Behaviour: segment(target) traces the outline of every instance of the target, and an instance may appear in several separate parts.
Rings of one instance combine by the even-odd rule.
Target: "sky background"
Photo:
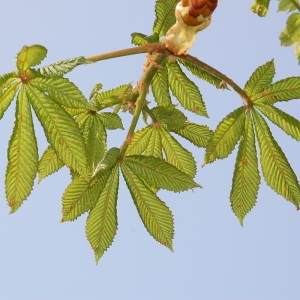
[[[198,173],[196,179],[204,188],[177,194],[163,191],[158,194],[172,210],[175,220],[174,253],[156,242],[145,230],[123,181],[120,185],[118,205],[118,231],[113,244],[104,255],[96,267],[92,250],[86,239],[84,230],[86,214],[74,222],[61,223],[61,197],[70,180],[68,170],[64,168],[36,185],[32,193],[15,214],[9,215],[9,208],[6,203],[4,181],[7,159],[7,145],[12,129],[14,118],[14,105],[8,109],[0,123],[0,261],[0,299],[10,300],[25,299],[222,299],[299,299],[300,262],[299,258],[300,238],[299,234],[300,216],[293,205],[274,192],[262,181],[256,206],[245,219],[243,228],[231,210],[229,199],[236,149],[227,159],[218,161],[201,169],[204,151],[184,142],[197,159]],[[82,55],[88,56],[131,47],[131,32],[151,33],[154,16],[154,0],[103,1],[87,0],[83,1],[33,0],[14,1],[2,0],[0,14],[1,36],[0,61],[0,74],[9,72],[15,68],[15,56],[23,45],[41,44],[48,49],[48,55],[42,65]],[[254,0],[222,0],[214,13],[212,23],[205,31],[199,33],[196,42],[190,53],[224,73],[242,87],[257,67],[274,58],[276,69],[275,81],[292,76],[299,76],[300,68],[293,54],[293,48],[281,47],[278,37],[285,24],[287,13],[276,13],[278,1],[272,0],[268,17],[260,18],[248,9]],[[67,75],[88,97],[95,83],[101,82],[106,90],[129,82],[135,84],[142,72],[145,55],[136,55],[79,67]],[[242,104],[242,99],[235,92],[218,90],[194,77],[190,77],[198,85],[206,103],[210,119],[189,115],[190,119],[214,129],[221,119]],[[299,178],[300,172],[299,155],[300,145],[271,124],[274,134]],[[300,101],[291,101],[277,105],[295,117],[300,118]],[[109,147],[120,146],[127,131],[109,131]],[[40,154],[44,151],[47,145],[40,125],[35,122]],[[125,121],[131,119],[124,114]]]

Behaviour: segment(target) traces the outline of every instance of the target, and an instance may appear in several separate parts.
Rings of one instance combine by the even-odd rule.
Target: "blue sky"
[[[148,234],[139,218],[129,193],[121,181],[118,204],[118,218],[119,228],[115,241],[96,266],[91,248],[85,237],[84,230],[86,215],[81,216],[76,222],[61,223],[61,197],[70,180],[68,171],[64,169],[36,185],[31,195],[14,215],[8,215],[9,209],[6,204],[4,182],[0,187],[0,299],[168,299],[299,299],[299,279],[300,271],[299,248],[299,233],[300,219],[295,207],[274,192],[262,182],[256,206],[245,219],[243,228],[231,210],[229,196],[236,151],[231,154],[229,158],[201,168],[203,161],[203,150],[184,142],[197,160],[198,172],[196,180],[205,188],[178,194],[163,191],[158,194],[171,209],[175,218],[174,253],[159,244]],[[15,56],[23,45],[40,44],[48,48],[48,55],[42,65],[81,55],[88,56],[131,47],[131,32],[151,33],[154,16],[154,0],[102,1],[89,0],[81,1],[50,1],[25,0],[21,1],[3,1],[0,16],[2,46],[0,50],[0,75],[15,68]],[[277,1],[271,0],[270,14],[265,18],[260,18],[248,9],[253,0],[236,1],[232,0],[222,0],[214,13],[212,23],[205,31],[199,33],[195,44],[190,53],[224,73],[242,87],[257,67],[274,58],[276,70],[275,80],[299,75],[300,68],[293,54],[293,48],[280,47],[279,34],[284,27],[287,15],[283,13],[277,14]],[[68,77],[88,96],[94,84],[101,82],[108,89],[129,82],[136,83],[141,74],[145,55],[139,55],[111,60],[76,68]],[[206,103],[210,119],[189,115],[190,119],[201,124],[207,124],[213,129],[224,116],[242,104],[242,100],[235,92],[216,90],[210,85],[191,76],[199,87]],[[10,107],[0,123],[0,176],[3,183],[7,159],[7,145],[14,121],[14,107]],[[296,173],[300,174],[299,154],[300,144],[285,135],[271,124],[274,136],[280,144]],[[300,101],[295,100],[277,105],[295,117],[300,118]],[[109,145],[119,147],[127,133],[121,131],[110,132]],[[47,144],[40,126],[35,122],[40,154],[46,149]],[[129,117],[124,114],[125,120],[130,121]]]

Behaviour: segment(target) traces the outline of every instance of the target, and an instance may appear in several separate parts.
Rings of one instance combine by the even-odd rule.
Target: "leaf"
[[[181,145],[169,132],[162,128],[160,128],[160,132],[163,149],[165,153],[167,162],[173,165],[178,169],[187,174],[190,178],[194,178],[196,174],[196,163],[191,153],[181,146]]]
[[[298,59],[298,64],[300,61],[300,42],[295,42],[294,45],[296,58]]]
[[[179,1],[175,0],[157,0],[155,6],[155,10],[156,18],[154,22],[153,28],[153,32],[159,35],[159,37],[164,36],[171,26],[176,23],[175,14],[175,8]]]
[[[257,68],[251,76],[249,80],[247,82],[244,89],[248,96],[250,97],[263,91],[263,89],[270,85],[271,84],[275,74],[275,70],[274,61],[272,60]]]
[[[153,78],[151,83],[151,87],[154,98],[158,105],[163,106],[167,106],[172,104],[169,89],[168,74],[168,70],[165,64],[162,68],[158,69],[158,70]]]
[[[212,130],[210,130],[207,126],[203,125],[193,124],[195,123],[185,122],[185,127],[177,130],[174,130],[175,133],[186,139],[198,147],[206,147],[208,143],[212,136]]]
[[[18,89],[19,83],[17,82],[15,82],[6,89],[2,95],[0,92],[0,119],[2,119],[3,115],[10,105],[13,99],[14,99]]]
[[[201,186],[193,181],[187,174],[177,169],[177,168],[161,159],[138,155],[133,156],[126,156],[123,161],[135,174],[142,178],[152,186],[154,186],[172,191],[177,192],[183,191]]]
[[[60,77],[66,74],[71,71],[76,67],[79,65],[86,64],[90,62],[84,58],[86,57],[80,56],[78,57],[69,59],[54,63],[41,68],[37,69],[38,72],[45,77]]]
[[[267,87],[263,92],[256,95],[255,100],[252,101],[255,103],[261,103],[270,105],[280,101],[286,101],[294,99],[299,99],[300,97],[300,77],[291,77],[276,82],[273,84]]]
[[[12,135],[9,142],[8,151],[8,162],[5,181],[7,202],[11,209],[10,214],[16,211],[31,192],[38,167],[38,152],[36,139],[34,131],[31,111],[28,99],[25,92],[24,87],[21,87],[17,100],[16,115],[16,119]]]
[[[290,165],[283,152],[273,137],[269,128],[267,124],[257,111],[253,109],[253,115],[255,123],[255,128],[260,150],[260,160],[264,177],[267,184],[277,193],[283,196],[286,200],[291,201],[298,209],[300,204],[300,187],[296,175]]]
[[[173,251],[172,246],[172,241],[174,233],[173,217],[171,212],[164,202],[161,201],[150,189],[146,187],[142,180],[125,164],[121,165],[123,175],[128,188],[134,201],[135,205],[142,220],[148,232],[160,243],[164,245]]]
[[[64,164],[59,158],[57,155],[56,151],[50,146],[48,146],[41,158],[39,162],[38,168],[39,180],[38,182],[40,183],[42,179],[56,172],[64,166]]]
[[[297,0],[292,0],[294,1],[288,0],[279,0],[278,12],[279,11],[285,11],[290,12],[296,10],[297,10],[297,8],[294,4],[293,1],[298,3],[300,5],[299,1]]]
[[[152,134],[152,127],[150,126],[146,126],[148,127],[143,128],[135,133],[126,151],[126,155],[137,155],[143,153],[147,147],[148,143],[149,144]]]
[[[7,73],[0,76],[0,97],[6,89],[13,83],[11,82],[18,78],[15,72],[9,72],[11,73]]]
[[[210,73],[206,70],[201,68],[197,65],[196,65],[189,61],[187,61],[185,57],[176,58],[182,65],[184,65],[187,70],[189,70],[192,74],[201,79],[204,80],[213,85],[217,88],[220,89],[228,89],[228,87],[226,83],[221,79],[214,75]]]
[[[46,92],[52,100],[65,107],[79,109],[77,108],[90,109],[89,105],[87,101],[79,89],[71,82],[65,78],[36,78],[30,81],[30,85],[42,92]]]
[[[159,127],[157,127],[153,124],[154,125],[150,125],[151,129],[151,136],[147,145],[144,152],[144,155],[149,156],[153,156],[153,157],[162,159],[163,158],[162,149],[162,143],[161,138],[160,131]]]
[[[86,235],[94,251],[95,255],[96,263],[97,263],[103,254],[112,243],[117,230],[117,202],[119,182],[119,166],[117,166],[112,169],[110,176],[102,190],[100,196],[95,205],[90,212],[86,224]]]
[[[115,113],[103,112],[105,113],[102,113],[98,114],[98,116],[102,122],[106,129],[112,130],[117,129],[124,129],[121,118]]]
[[[296,119],[290,115],[275,107],[271,105],[258,104],[258,105],[254,106],[276,125],[293,138],[297,140],[298,141],[300,141],[300,121]]]
[[[248,112],[245,118],[245,130],[243,136],[239,146],[232,182],[232,187],[230,195],[231,206],[233,211],[239,220],[242,226],[243,224],[243,220],[246,215],[254,206],[256,202],[260,181],[260,177],[258,167],[258,162],[255,143],[255,139],[254,130],[250,114]]]
[[[64,109],[62,108],[43,93],[33,87],[29,83],[26,86],[26,92],[38,118],[43,127],[46,136],[49,143],[57,153],[59,157],[68,167],[73,169],[83,176],[86,176],[87,168],[86,170],[87,165],[86,152],[84,142],[79,130],[78,126],[70,115],[66,113]]]
[[[99,83],[95,85],[92,90],[90,94],[89,99],[90,100],[94,99],[98,94],[98,92],[102,89],[103,85],[100,83]]]
[[[24,46],[21,50],[17,55],[17,67],[20,71],[24,71],[28,69],[33,66],[40,64],[42,60],[46,57],[47,53],[47,49],[44,47],[40,45],[34,45],[30,46]]]
[[[291,43],[298,42],[299,42],[300,36],[300,13],[292,13],[288,18],[286,24],[286,29],[284,29],[280,36],[280,38],[282,45],[287,46],[291,45]]]
[[[245,121],[245,108],[246,107],[242,106],[232,112],[225,117],[218,125],[212,137],[207,146],[205,156],[205,163],[211,163],[218,159],[222,159],[227,157],[233,150],[243,134]]]
[[[159,42],[159,37],[157,33],[151,34],[153,35],[148,36],[144,34],[135,32],[131,34],[132,40],[131,39],[132,44],[139,46],[141,46],[148,43],[152,43]]]
[[[257,14],[261,17],[263,17],[267,15],[270,0],[256,0],[255,3],[254,2],[251,6],[252,13],[253,12]]]
[[[172,62],[167,60],[166,64],[168,69],[169,82],[171,90],[174,95],[185,109],[187,109],[199,115],[203,116],[208,117],[204,102],[201,95],[199,90],[195,84],[187,77],[181,69],[177,62]]]

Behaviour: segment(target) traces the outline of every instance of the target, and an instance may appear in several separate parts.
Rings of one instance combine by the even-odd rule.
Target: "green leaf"
[[[148,232],[160,243],[164,245],[173,251],[172,246],[172,241],[174,233],[173,217],[171,212],[164,202],[161,201],[143,182],[126,164],[121,164],[122,171],[125,181],[133,199],[141,219]]]
[[[30,81],[30,85],[34,87],[42,92],[46,92],[52,100],[65,107],[79,109],[77,108],[89,109],[89,104],[81,92],[76,86],[66,78],[36,78]]]
[[[250,114],[247,112],[245,119],[245,130],[242,139],[240,143],[232,181],[232,187],[230,195],[231,205],[233,211],[239,220],[242,226],[243,224],[243,220],[246,215],[254,206],[256,202],[260,181],[260,177],[258,167],[258,162],[255,143],[255,139],[254,130]]]
[[[26,90],[27,94],[38,118],[43,127],[46,136],[49,143],[57,153],[59,157],[68,167],[73,169],[83,176],[86,176],[87,168],[87,163],[85,145],[81,134],[77,125],[72,117],[62,108],[43,93],[33,87],[29,84],[26,84]]]
[[[257,14],[261,17],[263,17],[267,14],[270,0],[256,0],[255,3],[254,2],[251,6],[252,13],[253,12]]]
[[[168,74],[168,70],[165,64],[162,68],[158,69],[158,70],[152,80],[151,85],[152,90],[154,98],[158,105],[163,106],[167,106],[172,104],[169,89]]]
[[[17,82],[15,82],[7,88],[3,93],[2,95],[0,92],[0,119],[2,119],[3,115],[10,105],[13,99],[14,99],[18,89],[19,83]]]
[[[39,180],[38,182],[41,182],[41,180],[50,175],[56,172],[64,166],[64,164],[59,158],[57,155],[56,151],[50,146],[48,146],[48,147],[43,154],[39,162],[38,168]]]
[[[233,150],[243,134],[245,121],[245,107],[243,106],[235,110],[229,114],[220,122],[207,146],[205,156],[205,163],[211,163],[218,159],[222,159],[227,157]]]
[[[159,35],[159,37],[164,36],[172,25],[176,23],[175,14],[175,8],[179,1],[175,0],[157,0],[156,3],[155,8],[156,18],[153,27],[153,32]]]
[[[295,42],[294,45],[296,58],[298,59],[298,64],[300,61],[300,42]]]
[[[278,81],[264,89],[264,91],[254,96],[256,99],[252,102],[257,103],[269,104],[267,105],[273,104],[280,101],[286,101],[294,99],[299,99],[300,97],[300,77],[291,77]]]
[[[15,72],[9,72],[11,73],[7,73],[0,76],[0,95],[2,95],[5,90],[11,85],[14,80],[18,78]]]
[[[144,128],[143,128],[135,133],[126,151],[126,155],[138,155],[144,152],[147,147],[148,143],[149,144],[152,134],[152,126],[148,126]]]
[[[280,36],[280,38],[282,45],[287,46],[291,45],[291,43],[298,42],[299,42],[300,36],[300,13],[294,13],[290,15],[287,20],[286,27],[283,31]]]
[[[16,211],[31,192],[38,167],[38,152],[36,139],[34,131],[32,116],[28,98],[27,97],[24,88],[22,86],[17,99],[16,115],[16,119],[13,131],[8,148],[8,164],[7,166],[5,183],[6,189],[6,195],[8,203],[11,208],[11,213]]]
[[[188,175],[193,179],[196,174],[196,163],[191,153],[181,146],[181,145],[169,132],[162,128],[160,128],[160,132],[163,149],[166,156],[166,161],[175,166],[175,167]]]
[[[117,129],[124,129],[121,118],[115,113],[103,112],[105,113],[102,113],[98,114],[99,117],[106,129],[112,130]]]
[[[278,11],[285,11],[290,12],[296,10],[297,10],[297,8],[294,4],[293,2],[299,3],[297,4],[300,6],[299,0],[292,0],[294,1],[288,0],[279,0]]]
[[[282,150],[274,139],[268,126],[264,119],[260,115],[256,110],[253,110],[253,115],[255,123],[255,128],[260,150],[260,160],[264,177],[267,184],[277,193],[283,196],[286,200],[291,201],[298,209],[300,204],[300,187],[296,175],[290,165]]]
[[[152,186],[154,186],[172,191],[177,192],[183,191],[201,186],[193,181],[187,174],[177,169],[177,168],[161,159],[151,157],[136,155],[134,156],[126,156],[123,161],[135,174],[142,178]]]
[[[207,126],[203,125],[193,124],[195,123],[185,122],[185,127],[178,130],[174,130],[175,133],[186,139],[198,147],[206,147],[208,143],[212,136],[212,130],[210,130]]]
[[[258,104],[258,105],[254,106],[261,112],[270,120],[290,136],[298,141],[300,141],[300,121],[296,119],[290,115],[275,107],[271,105]]]
[[[141,46],[148,43],[152,43],[159,42],[159,37],[157,33],[151,34],[153,35],[148,36],[144,34],[135,32],[131,34],[132,40],[131,39],[132,44],[139,46]]]
[[[161,138],[160,131],[159,127],[157,127],[153,124],[154,125],[150,125],[152,129],[151,132],[151,136],[147,145],[144,152],[144,155],[149,156],[153,156],[153,157],[162,159],[163,158],[162,149],[162,143]]]
[[[185,68],[191,72],[192,74],[201,79],[204,80],[213,85],[217,88],[220,89],[228,89],[228,87],[226,83],[221,79],[214,75],[210,73],[206,70],[201,68],[197,65],[196,65],[189,61],[187,61],[185,57],[179,57],[181,58],[177,58],[177,59],[181,64],[185,66]]]
[[[24,46],[21,50],[17,55],[17,67],[20,71],[24,71],[28,69],[33,66],[40,64],[42,60],[46,57],[47,53],[47,49],[44,47],[40,45],[34,45],[30,46]]]
[[[97,263],[103,254],[112,243],[117,230],[117,202],[119,182],[119,166],[117,166],[112,169],[110,176],[102,190],[98,199],[95,205],[90,212],[86,224],[86,235],[94,251],[96,263]]]
[[[90,63],[82,55],[78,57],[65,60],[55,63],[49,65],[38,69],[36,70],[39,72],[45,77],[60,77],[66,74],[71,71],[76,67],[79,65]]]
[[[171,90],[174,95],[185,109],[187,109],[199,115],[203,116],[208,117],[204,102],[203,101],[202,96],[199,90],[195,84],[187,77],[181,69],[178,63],[167,60],[166,64],[168,69],[169,82]]]
[[[100,83],[99,83],[95,85],[92,90],[89,97],[89,100],[91,100],[97,96],[99,91],[102,89],[103,85]]]
[[[265,88],[271,84],[273,79],[275,75],[275,70],[274,61],[272,60],[257,68],[251,76],[249,80],[247,82],[244,89],[248,96],[250,97],[263,91],[264,89]]]

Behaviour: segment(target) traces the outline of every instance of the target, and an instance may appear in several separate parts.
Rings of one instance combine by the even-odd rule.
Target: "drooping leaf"
[[[11,213],[15,212],[28,196],[32,190],[38,167],[38,152],[36,139],[34,131],[32,116],[29,102],[23,86],[22,86],[19,94],[17,100],[16,115],[16,119],[13,131],[8,148],[8,164],[7,166],[5,183],[6,189],[6,195],[8,204],[11,208]]]
[[[300,141],[300,121],[296,119],[290,115],[277,108],[272,105],[257,104],[256,107],[261,112],[269,119],[280,128],[293,138],[297,140],[298,141]]]
[[[294,2],[298,3],[299,7],[300,5],[300,4],[299,0],[292,0],[294,1],[288,0],[279,0],[278,11],[285,11],[290,12],[296,10],[297,10],[297,8],[294,4]]]
[[[117,201],[119,182],[119,167],[118,165],[113,168],[109,177],[105,184],[95,205],[90,212],[86,224],[86,236],[90,243],[93,250],[94,250],[96,263],[97,263],[103,254],[112,243],[117,230]]]
[[[252,13],[253,12],[257,14],[261,17],[263,17],[267,14],[270,0],[255,0],[255,4],[254,2],[251,6]]]
[[[10,105],[13,99],[14,99],[18,89],[19,83],[17,82],[15,82],[7,88],[3,93],[2,95],[0,92],[0,119],[2,119],[3,115]]]
[[[44,47],[40,45],[34,45],[30,46],[24,46],[21,50],[17,55],[17,67],[20,71],[24,71],[28,69],[33,66],[40,64],[42,60],[46,57],[47,53],[47,49]]]
[[[270,105],[280,101],[286,101],[294,99],[299,99],[300,97],[300,77],[291,77],[276,82],[269,86],[260,93],[259,94],[254,96],[255,98],[254,103],[261,103]]]
[[[178,130],[174,130],[175,133],[188,140],[195,145],[199,147],[206,147],[208,143],[212,136],[212,130],[210,130],[207,126],[203,125],[193,124],[195,123],[185,122],[185,127]]]
[[[66,74],[71,71],[76,67],[79,65],[90,63],[83,56],[79,56],[79,57],[72,58],[48,65],[37,70],[38,71],[45,77],[60,77]]]
[[[105,113],[101,113],[98,115],[106,129],[112,130],[117,129],[124,129],[121,118],[115,113],[103,112]]]
[[[219,89],[228,89],[228,87],[226,83],[222,81],[223,80],[214,75],[210,73],[206,70],[201,68],[197,65],[193,64],[190,60],[189,62],[186,57],[181,57],[176,59],[188,70],[194,75],[199,78],[206,81],[214,86]],[[191,55],[188,56],[191,57]]]
[[[218,125],[214,132],[212,137],[207,146],[205,156],[205,163],[211,163],[218,159],[222,159],[227,157],[233,150],[243,134],[245,121],[245,108],[246,107],[242,106],[232,112],[225,117]]]
[[[39,180],[38,182],[41,182],[41,180],[50,175],[56,172],[64,166],[64,164],[59,158],[57,155],[56,151],[50,146],[49,145],[43,154],[39,162],[38,168]]]
[[[196,174],[196,163],[192,154],[184,148],[181,145],[169,132],[162,128],[160,128],[160,133],[163,149],[166,157],[166,161],[174,166],[178,169],[187,174],[190,178],[194,178]]]
[[[168,75],[168,71],[166,66],[165,64],[162,68],[158,69],[158,70],[153,78],[151,83],[151,87],[153,94],[154,98],[158,105],[163,106],[167,106],[172,104],[169,89]]]
[[[251,76],[245,85],[244,89],[249,97],[250,97],[263,91],[263,89],[270,85],[275,75],[275,70],[274,61],[272,60],[257,68]]]
[[[125,181],[133,199],[141,219],[148,232],[160,243],[164,245],[173,251],[172,246],[172,241],[174,233],[173,221],[173,217],[171,212],[167,206],[157,197],[155,193],[150,190],[143,182],[126,164],[122,164],[122,171]]]
[[[203,101],[202,96],[199,90],[195,84],[187,77],[181,69],[178,63],[167,60],[166,64],[168,69],[168,74],[170,87],[172,92],[184,108],[189,110],[194,113],[203,116],[208,117],[205,105]]]
[[[296,175],[290,165],[284,153],[277,143],[273,137],[269,128],[266,122],[256,110],[253,110],[253,114],[255,123],[255,128],[260,150],[260,160],[264,177],[267,184],[277,193],[283,196],[286,200],[290,201],[298,208],[300,205],[300,188],[298,180]]]
[[[245,130],[241,141],[239,147],[232,182],[232,187],[230,195],[231,206],[233,211],[239,220],[242,226],[243,224],[243,220],[246,215],[254,206],[256,202],[260,181],[260,177],[258,167],[258,162],[255,143],[255,138],[253,125],[250,114],[247,112],[245,119]]]
[[[79,109],[77,108],[89,109],[89,105],[87,101],[80,90],[71,82],[65,78],[36,78],[30,81],[31,85],[42,92],[46,92],[52,100],[65,107]]]
[[[152,35],[148,36],[144,34],[135,32],[131,34],[132,40],[131,39],[132,44],[139,46],[141,46],[147,43],[152,43],[159,42],[159,37],[157,33],[153,33]]]
[[[86,151],[84,142],[77,125],[72,117],[62,108],[49,97],[48,97],[43,93],[33,87],[29,83],[26,86],[26,92],[38,118],[43,127],[46,136],[49,143],[57,153],[60,159],[69,167],[73,169],[83,176],[86,176],[87,166]]]
[[[175,22],[176,21],[175,16],[175,8],[178,3],[178,0],[157,0],[156,3],[155,8],[156,18],[153,27],[153,32],[159,35],[159,37],[164,36],[169,29]]]

